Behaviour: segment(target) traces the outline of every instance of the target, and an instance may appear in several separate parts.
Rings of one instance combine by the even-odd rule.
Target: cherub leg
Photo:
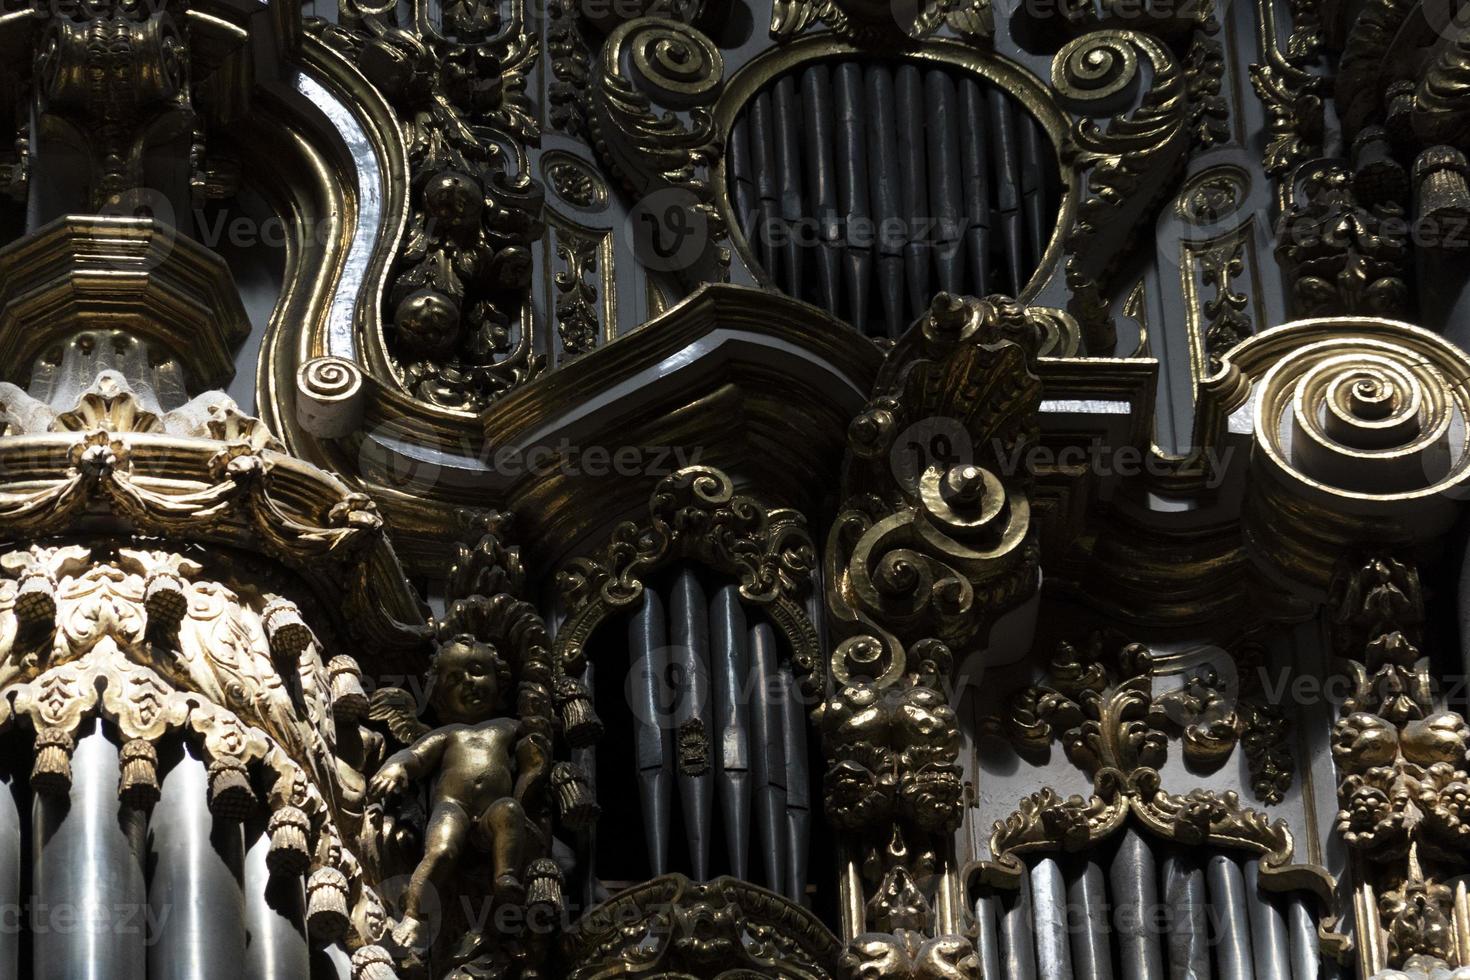
[[[457,804],[442,803],[436,805],[431,813],[425,835],[425,849],[423,858],[416,867],[404,896],[404,911],[407,918],[421,921],[421,906],[425,891],[429,887],[441,887],[450,874],[462,850],[471,822],[467,813]]]
[[[523,859],[527,818],[519,802],[507,797],[494,802],[482,816],[482,825],[491,845],[496,897],[503,902],[520,903],[524,898],[524,890],[519,879]]]

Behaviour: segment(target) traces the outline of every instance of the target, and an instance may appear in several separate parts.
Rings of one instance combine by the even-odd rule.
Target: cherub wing
[[[417,703],[411,693],[400,688],[386,687],[374,691],[370,699],[368,717],[372,720],[386,723],[394,738],[405,745],[410,745],[432,730],[417,718]]]
[[[817,21],[821,21],[840,33],[846,25],[846,19],[831,0],[774,0],[770,33],[775,39],[782,40],[795,36]]]
[[[948,25],[957,33],[965,37],[975,39],[987,39],[994,36],[994,16],[990,0],[960,0],[947,10],[945,19]]]

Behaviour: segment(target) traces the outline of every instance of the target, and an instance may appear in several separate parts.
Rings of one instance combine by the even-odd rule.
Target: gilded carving
[[[595,347],[602,329],[597,309],[598,242],[593,238],[573,231],[557,231],[556,251],[564,266],[554,277],[556,292],[554,311],[564,351],[570,355],[583,353]]]
[[[435,27],[426,0],[418,0],[402,24],[393,8],[348,3],[342,27],[317,25],[325,40],[351,58],[401,115],[411,175],[411,215],[385,288],[388,341],[402,385],[417,397],[441,407],[476,411],[534,375],[542,366],[523,314],[532,271],[531,246],[542,235],[542,190],[526,170],[522,153],[510,154],[492,135],[523,144],[540,136],[523,91],[538,50],[534,37],[512,28],[484,37],[499,16],[483,2],[446,5],[442,27]]]
[[[676,254],[678,246],[663,240],[670,233],[682,240],[686,233],[699,236],[696,252],[678,271],[696,281],[719,281],[727,278],[730,255],[725,219],[715,204],[709,169],[723,148],[711,112],[724,84],[724,63],[719,48],[699,30],[678,21],[657,17],[642,17],[618,26],[608,37],[595,67],[589,95],[589,115],[594,143],[604,163],[641,199],[662,191],[666,208],[651,216],[664,223],[668,212],[682,215],[680,229],[660,228],[651,233],[660,236],[654,244],[660,254]],[[692,215],[703,227],[684,228],[682,222]]]
[[[1334,637],[1354,687],[1332,734],[1332,753],[1339,773],[1337,831],[1357,858],[1366,883],[1358,911],[1377,920],[1360,926],[1367,937],[1359,962],[1365,975],[1389,968],[1453,968],[1465,963],[1454,937],[1466,924],[1447,880],[1463,872],[1463,849],[1470,836],[1470,728],[1459,713],[1435,708],[1426,659],[1417,649],[1425,616],[1417,568],[1384,555],[1345,569],[1335,583],[1332,606],[1337,624]],[[1375,931],[1386,941],[1371,941]]]
[[[562,819],[583,828],[596,816],[596,802],[586,798],[585,779],[570,763],[553,763],[555,744],[583,744],[572,732],[575,715],[562,704],[562,725],[557,724],[550,645],[544,621],[524,599],[525,577],[518,550],[508,545],[510,515],[492,512],[471,517],[472,543],[460,545],[450,570],[447,612],[433,623],[435,650],[427,673],[424,706],[403,689],[383,688],[373,693],[367,717],[386,728],[385,738],[402,747],[385,758],[366,788],[370,799],[383,801],[380,831],[386,869],[408,875],[408,884],[393,906],[397,921],[384,945],[406,969],[430,962],[449,976],[534,975],[547,951],[547,935],[504,936],[493,930],[493,919],[473,920],[475,896],[497,908],[555,913],[563,907],[561,872],[546,856],[559,803]],[[431,897],[445,916],[464,918],[434,936],[427,929]],[[449,910],[445,894],[467,896],[463,909]],[[581,783],[584,793],[565,793],[565,785]]]
[[[1348,171],[1340,166],[1322,165],[1310,171],[1301,182],[1301,191],[1280,220],[1276,255],[1292,280],[1292,305],[1299,314],[1308,316],[1353,314],[1392,315],[1403,309],[1407,299],[1408,241],[1401,208],[1389,201],[1364,207],[1355,200]]]
[[[678,875],[665,875],[627,889],[576,924],[562,940],[563,960],[569,964],[568,980],[603,980],[624,976],[778,976],[795,980],[827,980],[836,976],[839,947],[835,938],[810,912],[769,891],[726,877],[699,884]]]
[[[600,554],[570,560],[556,576],[556,585],[569,614],[556,634],[557,665],[569,675],[579,675],[584,665],[584,646],[589,636],[612,610],[628,608],[640,598],[648,574],[677,558],[689,558],[739,579],[742,600],[762,606],[792,645],[793,661],[805,690],[819,691],[822,668],[815,631],[803,608],[802,598],[808,589],[816,554],[803,517],[791,509],[768,509],[751,497],[736,493],[729,476],[711,467],[687,467],[660,481],[651,497],[647,523],[626,522],[617,526]]]
[[[1165,46],[1155,38],[1135,31],[1098,31],[1069,42],[1052,60],[1052,84],[1063,101],[1082,107],[1110,100],[1140,78],[1140,57],[1151,67],[1151,81],[1130,113],[1113,115],[1104,129],[1088,118],[1077,121],[1063,158],[1081,174],[1083,193],[1076,219],[1065,240],[1067,282],[1073,296],[1069,307],[1082,324],[1091,349],[1102,351],[1109,349],[1114,341],[1104,290],[1133,241],[1131,231],[1120,239],[1111,229],[1143,227],[1143,218],[1172,192],[1172,181],[1182,163],[1189,141],[1190,106],[1185,77]]]
[[[1153,692],[1154,662],[1148,650],[1136,642],[1111,651],[1100,634],[1082,648],[1062,644],[1045,682],[1015,695],[1007,718],[988,721],[988,730],[1009,739],[1023,755],[1044,752],[1059,741],[1069,760],[1092,777],[1093,794],[1064,797],[1047,787],[1023,799],[1015,812],[994,824],[990,841],[992,861],[985,870],[995,881],[1015,883],[1024,872],[1024,854],[1084,851],[1119,832],[1131,818],[1156,835],[1185,844],[1242,848],[1261,855],[1263,869],[1283,878],[1284,887],[1309,887],[1325,896],[1328,883],[1309,869],[1290,866],[1294,843],[1285,823],[1241,804],[1237,793],[1197,789],[1181,795],[1164,790],[1159,772],[1175,735],[1182,741],[1184,759],[1197,768],[1217,767],[1233,752],[1243,733],[1243,718],[1220,690],[1218,678],[1209,669],[1187,679],[1181,688],[1163,693]]]
[[[842,639],[832,661],[837,680],[862,673],[887,682],[904,673],[906,653],[920,640],[939,640],[961,656],[981,641],[994,617],[1027,598],[1034,587],[1038,560],[1024,473],[1008,472],[1004,464],[1033,440],[1041,387],[1028,365],[1040,340],[1036,325],[1014,301],[998,296],[978,300],[940,294],[929,311],[897,343],[887,357],[868,406],[849,426],[850,454],[844,479],[844,504],[830,532],[826,560],[832,631]],[[899,443],[931,416],[954,420],[968,435],[972,452],[967,459],[926,461],[922,471],[897,477],[896,463],[909,447]]]
[[[968,41],[986,41],[994,36],[994,14],[989,0],[927,0],[908,11],[867,5],[851,0],[777,0],[773,7],[769,33],[778,43],[789,40],[816,24],[825,25],[839,35],[863,46],[892,46],[895,42],[895,26],[900,38],[916,40],[930,36],[945,25]]]

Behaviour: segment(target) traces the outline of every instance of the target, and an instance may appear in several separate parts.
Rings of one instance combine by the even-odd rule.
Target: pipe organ
[[[1470,727],[1466,723],[1470,342],[1470,34],[1451,9],[1412,0],[1000,4],[990,0],[551,0],[0,0],[0,216],[0,980],[742,980],[1437,980],[1470,971]]]

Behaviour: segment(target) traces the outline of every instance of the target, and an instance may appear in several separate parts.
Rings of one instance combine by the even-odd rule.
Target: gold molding
[[[234,374],[233,350],[250,331],[249,319],[224,259],[170,227],[153,220],[95,215],[62,217],[0,251],[0,357],[5,377],[19,382],[28,379],[34,363],[60,340],[53,327],[63,323],[74,324],[77,332],[93,329],[123,330],[153,345],[155,357],[165,353],[178,359],[195,390],[224,385]]]

